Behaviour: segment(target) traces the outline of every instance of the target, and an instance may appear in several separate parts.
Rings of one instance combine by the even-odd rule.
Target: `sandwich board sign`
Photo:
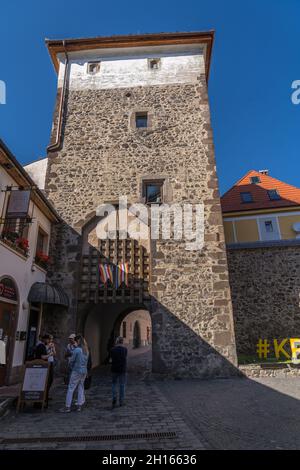
[[[17,411],[19,412],[21,406],[28,402],[37,403],[42,403],[42,409],[44,409],[46,403],[47,397],[47,391],[49,371],[49,365],[47,361],[40,360],[36,360],[25,363],[25,368],[24,375],[19,398],[18,402]]]

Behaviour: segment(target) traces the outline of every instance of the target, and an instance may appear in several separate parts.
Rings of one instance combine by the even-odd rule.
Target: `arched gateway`
[[[151,312],[151,299],[149,291],[150,257],[149,240],[139,241],[131,239],[121,239],[118,231],[115,235],[115,239],[99,240],[97,236],[96,229],[98,223],[107,219],[94,216],[82,229],[82,258],[80,274],[80,287],[78,301],[78,316],[77,331],[83,331],[91,348],[94,366],[105,363],[109,349],[113,343],[113,339],[121,334],[121,325],[127,315],[135,311],[144,311]]]

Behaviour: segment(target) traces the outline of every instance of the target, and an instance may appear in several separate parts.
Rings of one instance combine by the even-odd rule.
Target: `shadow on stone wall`
[[[199,322],[195,324],[193,329],[176,316],[164,305],[153,296],[141,304],[103,303],[85,303],[79,302],[78,295],[80,279],[82,244],[82,237],[65,223],[56,227],[52,235],[50,253],[53,259],[53,264],[48,276],[50,282],[62,285],[70,300],[70,306],[67,311],[57,307],[49,306],[44,310],[42,330],[54,334],[57,344],[59,368],[63,368],[63,354],[69,334],[78,331],[83,332],[86,319],[91,311],[98,310],[100,319],[105,319],[101,327],[105,333],[101,340],[101,346],[102,351],[106,349],[109,338],[117,323],[121,322],[129,312],[141,308],[149,311],[152,321],[152,329],[153,373],[180,377],[227,377],[238,373],[236,367],[226,357],[232,357],[233,344],[220,344],[220,351],[209,344],[209,340],[201,338]],[[129,284],[140,279],[132,279],[129,274]],[[112,263],[107,258],[107,263]]]

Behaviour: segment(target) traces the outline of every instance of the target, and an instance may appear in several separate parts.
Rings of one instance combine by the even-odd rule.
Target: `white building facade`
[[[0,386],[18,382],[22,373],[24,362],[33,357],[33,351],[40,332],[43,303],[35,296],[45,290],[47,270],[50,261],[48,254],[51,230],[51,224],[58,222],[58,217],[47,200],[2,141],[0,141],[0,212],[1,216],[0,233],[0,340],[5,343],[6,356],[0,365]]]

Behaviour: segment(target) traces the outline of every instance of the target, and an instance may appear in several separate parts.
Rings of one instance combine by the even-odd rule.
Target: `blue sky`
[[[215,29],[216,35],[209,86],[209,92],[218,171],[221,193],[226,190],[249,169],[270,169],[271,175],[299,187],[300,119],[300,107],[291,103],[291,82],[300,78],[300,0],[154,0],[147,2],[132,0],[123,1],[81,0],[6,0],[1,6],[0,51],[0,80],[5,81],[7,89],[7,105],[0,105],[0,136],[23,164],[44,156],[49,140],[56,89],[56,76],[44,43],[44,38],[60,38],[170,31],[191,31]]]

